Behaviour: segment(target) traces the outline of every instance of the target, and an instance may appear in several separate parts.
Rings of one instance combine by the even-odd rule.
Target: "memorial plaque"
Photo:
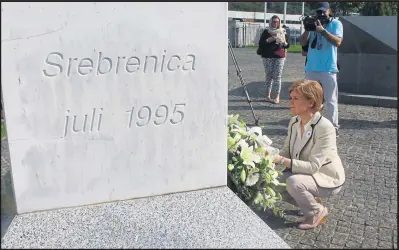
[[[227,3],[2,3],[2,85],[15,195],[18,213],[84,205],[222,186],[226,186],[226,127],[227,105]]]

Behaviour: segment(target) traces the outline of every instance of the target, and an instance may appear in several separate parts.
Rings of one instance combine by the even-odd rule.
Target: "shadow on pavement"
[[[253,106],[253,109],[256,110],[282,110],[287,109],[287,107],[279,106],[272,106],[274,107],[266,106]],[[249,104],[245,106],[229,106],[228,110],[239,110],[248,111],[252,109],[250,107]]]
[[[254,81],[246,84],[246,85],[250,98],[265,98],[266,93],[266,89],[265,82],[263,81]],[[293,82],[282,82],[280,97],[281,100],[288,100],[289,98],[288,89],[292,83]],[[247,97],[246,96],[244,90],[242,86],[238,87],[229,91],[229,96]]]
[[[339,119],[339,121],[341,129],[376,129],[387,128],[396,129],[397,127],[397,120],[385,121],[373,121],[354,119],[349,119],[341,118],[343,119]]]
[[[283,128],[279,129],[280,128],[277,128],[273,129],[262,129],[262,133],[268,136],[269,137],[278,135],[283,136],[287,136],[287,129]],[[260,125],[262,125],[261,123]]]
[[[12,180],[10,171],[8,171],[1,179],[1,237],[2,239],[4,235],[16,213],[16,206],[15,201],[12,184]]]
[[[285,119],[275,122],[267,122],[261,124],[263,125],[281,125],[285,127],[288,127],[290,119]]]
[[[296,227],[298,223],[296,219],[295,219],[290,215],[297,213],[296,211],[292,210],[287,210],[285,214],[285,218],[281,218],[274,215],[269,211],[254,211],[272,230],[281,229],[291,228]],[[288,214],[289,218],[286,218]]]

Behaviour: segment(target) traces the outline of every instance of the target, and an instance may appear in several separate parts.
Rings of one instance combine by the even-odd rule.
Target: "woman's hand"
[[[273,36],[271,37],[267,39],[266,38],[266,42],[270,43],[271,42],[275,41],[276,39],[277,38]]]
[[[283,158],[282,156],[278,155],[274,158],[273,162],[276,164],[280,164]],[[286,168],[290,168],[291,162],[291,160],[287,158],[284,158],[284,167]]]
[[[276,164],[280,164],[281,160],[282,157],[279,155],[277,155],[274,159],[273,163],[274,162]]]
[[[316,25],[316,31],[315,29],[316,33],[321,33],[324,29],[324,28],[320,22],[320,20],[317,20]]]

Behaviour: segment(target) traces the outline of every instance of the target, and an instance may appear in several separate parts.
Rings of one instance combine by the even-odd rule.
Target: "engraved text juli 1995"
[[[62,75],[69,77],[75,72],[80,76],[85,76],[91,74],[102,76],[110,73],[119,74],[132,74],[141,71],[144,73],[173,72],[180,69],[182,71],[195,71],[195,60],[196,58],[194,54],[188,54],[185,56],[176,55],[168,56],[165,49],[164,50],[159,64],[158,55],[145,56],[143,59],[137,56],[120,56],[113,58],[104,56],[102,52],[98,52],[97,60],[95,64],[93,59],[88,57],[82,58],[72,57],[68,58],[59,52],[52,52],[48,54],[45,60],[45,69],[42,71],[45,77],[53,78]],[[185,118],[184,109],[187,103],[177,103],[170,107],[162,104],[155,107],[151,107],[147,105],[140,107],[131,107],[126,111],[127,117],[126,123],[128,128],[134,126],[139,128],[151,124],[158,126],[168,123],[173,125],[181,123]],[[63,134],[63,138],[67,138],[68,132],[76,133],[95,132],[100,132],[103,115],[103,108],[93,108],[91,115],[87,113],[82,120],[81,125],[77,125],[77,116],[70,117],[71,111],[67,109]]]

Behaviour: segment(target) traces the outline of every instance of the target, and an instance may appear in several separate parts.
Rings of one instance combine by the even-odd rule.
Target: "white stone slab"
[[[82,205],[206,188],[226,185],[226,168],[227,63],[227,3],[104,3],[2,3],[2,62],[2,86],[16,200],[18,213]],[[147,121],[149,110],[152,117]],[[159,64],[154,66],[156,56]],[[169,113],[165,119],[166,108]]]

